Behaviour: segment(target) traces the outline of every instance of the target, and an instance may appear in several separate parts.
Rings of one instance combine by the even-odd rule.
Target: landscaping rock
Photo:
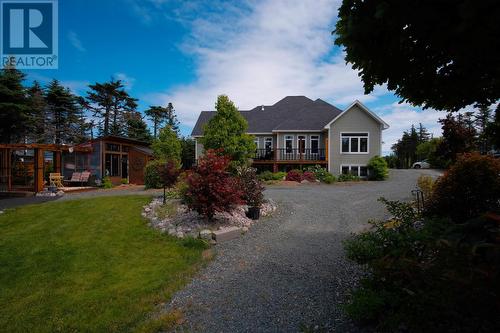
[[[212,239],[212,231],[207,229],[203,229],[205,230],[201,230],[199,234],[199,237],[202,239],[208,240]]]
[[[230,240],[237,238],[241,235],[241,229],[237,227],[230,227],[226,228],[223,228],[219,230],[213,232],[213,238],[218,242],[222,242]]]
[[[199,237],[208,240],[212,238],[212,232],[208,230],[218,226],[221,230],[228,227],[233,227],[243,231],[247,231],[253,224],[257,222],[248,218],[245,213],[248,208],[246,205],[237,206],[232,212],[219,212],[215,214],[213,221],[209,222],[204,218],[194,211],[189,210],[188,207],[177,200],[177,211],[175,215],[171,217],[163,218],[158,217],[156,211],[163,205],[161,196],[152,200],[148,205],[144,206],[141,215],[149,221],[150,226],[163,232],[176,237],[182,233],[182,237],[190,236],[191,237]],[[261,208],[261,217],[270,216],[276,209],[275,203],[269,200],[264,203]],[[170,205],[174,200],[169,200]]]
[[[180,238],[184,238],[185,235],[184,234],[182,231],[178,231],[180,232],[177,232],[176,237]]]

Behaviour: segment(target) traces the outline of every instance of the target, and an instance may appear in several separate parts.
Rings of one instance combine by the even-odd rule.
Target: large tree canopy
[[[500,98],[500,64],[498,60],[498,51],[500,47],[500,0],[343,0],[339,13],[339,18],[334,32],[337,36],[335,44],[345,47],[346,61],[359,71],[365,87],[365,93],[370,93],[376,85],[387,84],[388,89],[392,90],[405,101],[415,105],[442,110],[455,111],[472,104],[489,106]]]

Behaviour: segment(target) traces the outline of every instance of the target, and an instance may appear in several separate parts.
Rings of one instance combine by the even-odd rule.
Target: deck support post
[[[42,192],[44,188],[44,150],[40,148],[36,149],[35,150],[35,166],[34,171],[35,173],[34,192]]]
[[[273,163],[273,171],[274,173],[278,172],[278,164],[277,163]]]

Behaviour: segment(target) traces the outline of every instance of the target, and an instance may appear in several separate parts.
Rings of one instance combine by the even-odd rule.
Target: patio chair
[[[59,188],[62,187],[64,187],[62,183],[63,179],[63,175],[62,177],[60,173],[50,173],[49,176],[49,181],[51,186],[55,186]]]
[[[81,181],[81,173],[79,172],[73,172],[71,179],[65,181],[65,182],[70,184],[75,183],[80,183]]]
[[[84,183],[88,183],[89,181],[89,179],[91,175],[91,173],[87,171],[85,171],[81,173],[81,175],[80,182],[82,186]]]

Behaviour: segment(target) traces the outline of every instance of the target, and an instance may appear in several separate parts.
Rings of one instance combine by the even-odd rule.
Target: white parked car
[[[430,165],[427,160],[422,160],[424,161],[415,162],[412,166],[412,168],[417,169],[429,169],[430,167]]]

